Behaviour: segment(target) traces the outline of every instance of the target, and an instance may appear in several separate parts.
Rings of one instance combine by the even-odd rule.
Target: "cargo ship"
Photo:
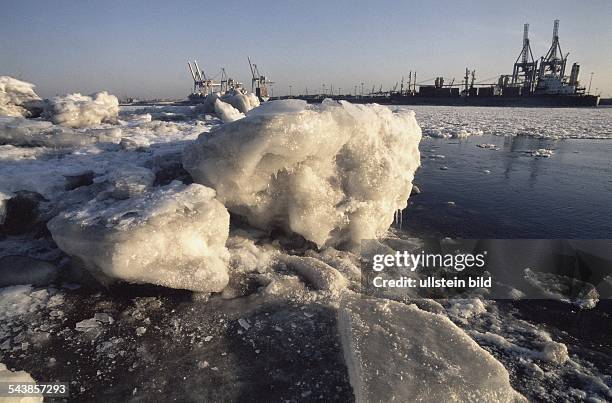
[[[303,99],[311,103],[316,103],[328,98],[359,103],[370,103],[408,105],[489,106],[536,107],[597,107],[601,96],[592,94],[579,82],[580,64],[573,63],[568,77],[565,73],[569,54],[562,54],[558,33],[560,20],[554,20],[552,43],[547,53],[538,60],[534,59],[529,40],[529,24],[524,24],[522,49],[515,61],[512,74],[500,75],[494,83],[476,83],[476,71],[466,68],[462,83],[454,84],[454,78],[450,84],[446,84],[443,77],[436,77],[431,85],[417,84],[416,73],[410,72],[406,88],[403,77],[398,91],[396,87],[383,93],[382,88],[377,92],[372,91],[368,94],[363,94],[363,83],[360,95],[355,86],[355,94],[345,95],[323,94],[282,97]]]

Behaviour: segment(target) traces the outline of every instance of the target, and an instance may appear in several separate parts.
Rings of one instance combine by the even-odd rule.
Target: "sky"
[[[480,0],[376,1],[311,0],[307,1],[163,1],[153,0],[55,1],[0,0],[0,75],[8,75],[36,84],[39,95],[46,97],[72,92],[91,93],[104,89],[120,97],[153,98],[183,98],[191,91],[192,81],[186,63],[194,58],[209,76],[216,76],[223,66],[230,76],[251,86],[247,55],[259,66],[260,72],[273,80],[274,96],[287,94],[291,85],[292,93],[317,92],[324,86],[345,93],[364,83],[365,89],[392,87],[412,70],[417,72],[417,83],[439,76],[460,82],[466,67],[476,70],[476,81],[493,81],[494,76],[512,73],[512,66],[521,49],[523,24],[529,22],[532,49],[536,58],[545,54],[550,44],[554,19],[560,19],[560,43],[564,53],[570,52],[569,63],[581,63],[581,82],[587,86],[593,71],[592,89],[612,98],[612,0],[502,1]]]

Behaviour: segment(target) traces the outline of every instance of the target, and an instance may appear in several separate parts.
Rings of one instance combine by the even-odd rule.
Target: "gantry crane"
[[[511,82],[514,87],[522,84],[523,89],[523,93],[531,93],[534,91],[536,82],[536,76],[538,69],[538,62],[534,60],[533,54],[530,46],[529,35],[529,24],[524,24],[523,47],[514,64],[513,72]]]
[[[275,83],[271,81],[268,78],[260,74],[257,65],[251,62],[250,58],[248,56],[248,60],[252,76],[252,90],[261,100],[265,100],[269,97],[268,92],[268,86]]]

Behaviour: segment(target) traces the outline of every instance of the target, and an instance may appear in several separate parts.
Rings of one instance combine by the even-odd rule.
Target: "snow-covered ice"
[[[260,105],[260,101],[254,93],[248,92],[241,90],[234,89],[229,91],[225,93],[220,96],[221,101],[225,102],[231,105],[241,113],[246,113]]]
[[[213,190],[197,184],[187,186],[174,181],[169,185],[126,200],[118,200],[110,197],[95,199],[73,210],[65,211],[49,221],[48,226],[55,241],[64,252],[80,260],[88,270],[104,281],[115,279],[138,283],[151,283],[173,288],[179,288],[204,292],[220,292],[228,283],[227,263],[229,258],[225,245],[229,230],[229,214],[223,205],[217,201]]]
[[[116,127],[102,127],[82,129],[74,129],[54,125],[50,122],[39,120],[26,119],[17,117],[13,118],[0,116],[0,144],[7,144],[19,146],[43,146],[57,148],[62,148],[83,146],[100,142],[117,143],[121,140],[122,132],[120,128]]]
[[[0,76],[0,116],[4,116],[23,117],[31,115],[27,109],[28,103],[40,101],[40,97],[34,92],[34,85],[8,76]]]
[[[243,118],[245,115],[237,109],[230,104],[222,101],[218,99],[216,99],[214,104],[214,108],[215,112],[220,119],[224,122],[232,122],[239,119]]]
[[[112,123],[116,122],[119,109],[118,98],[103,91],[89,96],[85,96],[78,93],[55,97],[49,100],[45,108],[45,114],[50,118],[53,123],[64,126],[75,128],[89,127],[103,123]]]
[[[245,118],[220,127],[212,133],[201,135],[196,142],[185,149],[183,163],[196,181],[217,190],[218,197],[230,211],[247,217],[251,225],[264,229],[278,226],[289,232],[297,233],[319,245],[335,245],[358,242],[362,239],[375,238],[385,232],[393,222],[394,211],[405,207],[411,190],[414,173],[420,163],[419,144],[421,133],[411,111],[394,112],[379,105],[356,105],[327,101],[318,106],[309,106],[303,101],[275,101],[263,105]]]

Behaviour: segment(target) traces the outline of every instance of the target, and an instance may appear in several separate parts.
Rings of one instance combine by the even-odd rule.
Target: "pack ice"
[[[462,330],[443,315],[426,312],[414,306],[388,300],[372,300],[357,296],[348,296],[342,301],[338,314],[339,331],[350,380],[357,402],[405,402],[409,401],[432,402],[520,402],[527,401],[510,386],[508,371],[492,355],[483,349]]]
[[[120,200],[109,195],[101,196],[73,210],[61,213],[47,224],[54,240],[63,251],[76,258],[99,279],[107,283],[114,278],[136,283],[149,283],[175,288],[204,292],[219,292],[228,284],[227,264],[229,257],[225,244],[229,234],[229,214],[223,205],[215,199],[215,191],[198,184],[184,185],[176,181],[170,184],[128,199]]]
[[[196,182],[215,188],[220,201],[232,212],[246,217],[251,225],[264,229],[276,227],[298,234],[319,245],[335,246],[355,243],[362,239],[375,238],[385,232],[392,223],[395,210],[404,208],[411,191],[414,174],[420,163],[419,144],[422,133],[411,110],[394,111],[379,105],[355,105],[345,102],[326,101],[317,106],[307,105],[305,101],[286,100],[269,102],[248,113],[246,117],[221,126],[212,132],[200,135],[197,141],[185,149],[182,162]]]

